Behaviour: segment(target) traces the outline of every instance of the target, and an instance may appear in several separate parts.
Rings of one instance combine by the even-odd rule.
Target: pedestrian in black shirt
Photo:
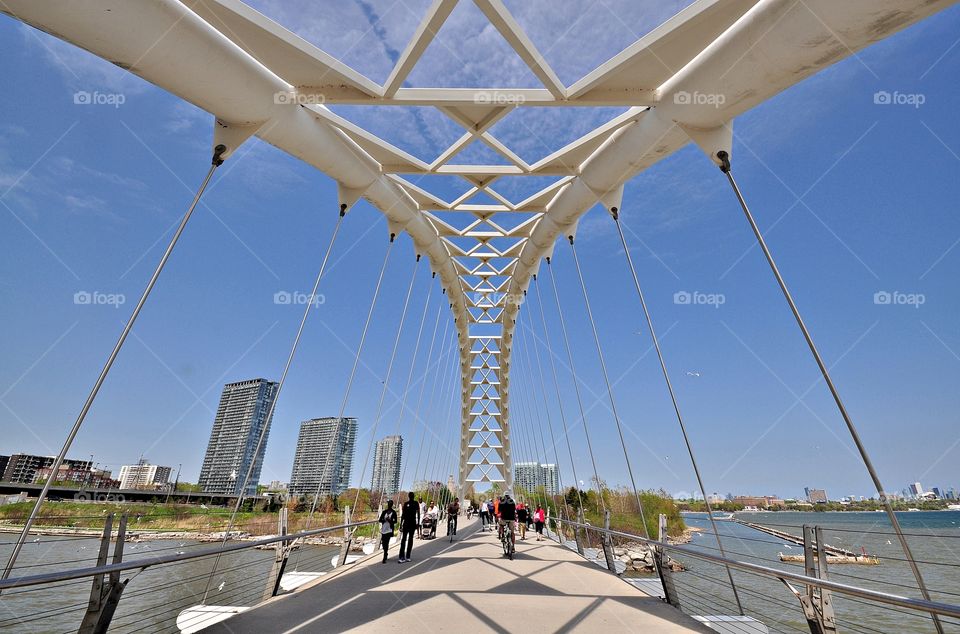
[[[398,519],[396,511],[393,508],[393,500],[387,500],[387,508],[382,511],[379,518],[381,541],[381,546],[383,550],[383,563],[386,563],[388,558],[388,551],[390,540],[393,536]]]
[[[420,513],[420,505],[415,499],[414,493],[410,492],[407,501],[402,505],[400,526],[401,532],[399,563],[409,562],[411,558],[414,535],[420,525],[421,520]]]

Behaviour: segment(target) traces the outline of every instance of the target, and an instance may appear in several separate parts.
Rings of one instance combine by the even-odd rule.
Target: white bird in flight
[[[688,371],[685,373],[689,376],[698,377],[700,377],[700,372],[696,372]]]

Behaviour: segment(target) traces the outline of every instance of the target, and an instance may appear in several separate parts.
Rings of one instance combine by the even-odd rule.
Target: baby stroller
[[[430,516],[428,516],[422,519],[422,528],[421,535],[424,540],[436,538],[436,528],[437,520]]]

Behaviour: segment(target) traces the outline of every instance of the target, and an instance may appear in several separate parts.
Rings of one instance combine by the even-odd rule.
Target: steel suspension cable
[[[420,422],[420,411],[423,397],[428,377],[437,364],[432,362],[433,351],[437,340],[437,334],[442,306],[438,306],[431,342],[425,361],[427,366],[420,381],[420,387],[419,394],[415,408],[413,410],[414,422]],[[401,486],[404,481],[410,460],[409,459],[403,462],[401,477]],[[413,444],[411,448],[417,447],[419,457],[419,450],[425,431],[421,422],[420,436],[421,441]],[[409,490],[413,489],[412,482]],[[413,434],[416,435],[416,429]]]
[[[722,164],[720,168],[725,175],[736,197],[785,298],[840,413],[881,500],[916,580],[924,600],[930,600],[930,595],[921,572],[915,561],[910,547],[870,457],[831,377],[829,371],[818,350],[800,314],[797,306],[783,278],[756,222],[732,174],[728,152],[721,151],[716,154]],[[942,634],[943,628],[937,615],[931,614],[936,630]]]
[[[428,405],[428,419],[433,419],[437,412],[438,408],[437,400],[441,400],[444,393],[447,393],[450,375],[447,370],[438,368],[438,382],[433,386],[440,385],[440,394],[435,400],[433,392]],[[423,463],[423,471],[418,473],[425,479],[430,470],[433,457],[433,449],[437,436],[425,422],[425,432],[431,431],[431,435],[427,446]],[[450,342],[447,349],[447,359],[452,356],[453,342],[453,338],[449,338]],[[415,478],[417,474],[415,471]]]
[[[75,422],[69,432],[60,451],[51,466],[51,473],[57,473],[81,428],[101,388],[143,307],[152,291],[194,211],[216,170],[224,161],[222,154],[228,149],[223,145],[217,145],[212,156],[211,165],[186,212],[183,216],[138,301],[88,395]],[[11,573],[42,505],[47,496],[55,478],[49,477],[46,481],[16,542],[0,579],[7,579]]]
[[[535,347],[535,342],[530,342],[530,335],[534,331],[530,330],[524,338],[528,343],[524,347],[527,371],[525,380],[529,386],[530,394],[534,394],[534,379],[532,367],[532,359],[529,352],[531,347]],[[536,416],[538,430],[545,463],[549,459],[546,438],[544,434],[541,413],[535,402],[528,401],[529,408],[533,410]],[[559,457],[556,446],[556,440],[553,445],[557,478],[557,486],[562,492],[563,488]],[[549,409],[544,409],[547,416],[551,437],[555,437],[552,431]],[[545,500],[552,497],[545,482],[544,493]],[[541,392],[546,408],[546,394]],[[533,396],[528,396],[528,399],[533,399]]]
[[[700,490],[703,496],[709,517],[721,556],[726,556],[718,528],[695,455],[669,374],[654,326],[639,281],[622,228],[619,221],[619,210],[613,207],[612,214],[621,242],[647,324],[677,419]],[[732,590],[734,594],[738,608],[742,616],[744,612],[729,566],[725,566]]]
[[[561,330],[570,370],[573,380],[575,393],[592,465],[595,476],[597,492],[600,500],[602,510],[607,510],[602,490],[602,482],[599,477],[595,457],[592,449],[592,445],[576,372],[565,321],[561,307],[558,290],[550,259],[547,259],[548,268],[556,302],[558,316],[561,326]]]
[[[459,400],[459,389],[453,389],[457,384],[457,378],[459,375],[459,355],[452,355],[453,359],[453,370],[448,387],[449,399],[445,420],[449,421],[452,417],[454,404]],[[440,458],[443,447],[445,443],[445,435],[433,434],[436,441],[436,452],[431,463],[431,472],[436,475],[440,466]],[[441,425],[441,431],[447,427]],[[441,482],[438,478],[437,482]]]
[[[347,209],[347,205],[341,204],[339,214],[326,250],[322,260],[310,294],[307,301],[296,333],[269,408],[254,451],[253,458],[243,478],[237,500],[228,521],[221,547],[225,545],[233,528],[235,520],[244,499],[249,481],[255,466],[258,462],[261,450],[274,414],[275,409],[300,342],[310,310],[315,306],[314,302],[331,253],[342,224]],[[201,604],[205,604],[211,581],[218,567],[221,555],[218,553],[207,579]]]
[[[440,340],[440,354],[436,363],[433,367],[433,378],[429,397],[425,408],[428,419],[432,413],[434,408],[434,396],[438,385],[443,377],[442,373],[441,364],[449,353],[451,343],[447,336],[450,322],[445,319],[443,333]],[[421,436],[418,448],[417,461],[414,468],[411,483],[411,489],[414,489],[420,470],[420,465],[426,450],[425,444],[428,426],[420,412],[425,381],[422,386],[417,408],[416,417],[421,426]]]
[[[519,405],[522,397],[526,432],[526,443],[537,459],[537,464],[535,474],[541,470],[541,464],[546,463],[543,447],[537,445],[537,436],[533,427],[533,414],[531,410],[529,394],[530,386],[525,389],[520,385],[524,375],[520,372],[522,358],[519,354],[520,342],[522,334],[521,329],[516,329],[514,339],[514,354],[515,358],[513,372],[519,388],[515,395]],[[542,495],[537,489],[537,484],[535,480],[532,495],[535,503],[546,503],[544,497],[546,493],[546,482],[544,482],[544,491]],[[522,347],[525,351],[528,346],[525,340]]]
[[[395,241],[395,234],[391,234],[380,271],[354,360],[337,418],[337,425],[343,425],[343,418],[355,378],[360,359],[378,299],[389,260]],[[332,441],[325,458],[323,472],[317,486],[305,526],[308,531],[317,506],[323,483],[326,478],[331,461],[333,449],[337,443]],[[338,474],[331,474],[330,491],[333,496],[334,485],[333,479]]]
[[[619,437],[632,487],[635,495],[644,532],[644,536],[649,538],[649,531],[647,527],[642,502],[636,484],[629,455],[626,446],[621,423],[601,346],[586,287],[575,245],[573,236],[569,236],[569,242],[586,309],[590,323],[602,372]]]
[[[543,341],[546,346],[554,383],[563,432],[563,437],[567,448],[581,515],[583,511],[582,495],[580,491],[579,481],[575,465],[570,438],[570,431],[567,421],[561,393],[556,364],[556,358],[550,342],[550,336],[545,317],[544,307],[537,277],[535,274],[533,279],[537,294],[538,305],[543,331]],[[541,385],[545,385],[542,364],[540,360],[539,349],[535,349],[540,366],[540,373]],[[563,496],[564,507],[566,505],[566,494],[564,491]],[[544,402],[546,405],[546,390],[544,386]]]
[[[417,336],[404,389],[401,396],[400,409],[397,417],[395,435],[400,436],[402,421],[406,407],[407,399],[417,361],[422,336],[430,302],[432,296],[433,284],[429,284],[428,292],[425,297],[422,314],[420,319]],[[399,507],[400,503],[399,496],[402,483],[402,477],[397,483],[397,490],[394,495],[394,499],[395,507]],[[401,448],[401,462],[403,461]],[[429,356],[426,362],[429,363]]]
[[[411,275],[397,328],[396,334],[382,387],[376,412],[374,425],[371,432],[370,440],[361,471],[353,508],[356,509],[359,501],[364,476],[372,449],[376,440],[376,436],[382,416],[383,407],[399,346],[400,340],[417,274],[419,268],[420,256],[418,253]],[[373,487],[373,480],[371,476],[371,494]]]

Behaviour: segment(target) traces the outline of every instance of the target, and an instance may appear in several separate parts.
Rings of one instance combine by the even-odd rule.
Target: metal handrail
[[[633,541],[657,547],[728,566],[761,576],[773,577],[781,581],[793,581],[848,595],[883,603],[934,614],[960,618],[960,605],[911,598],[837,582],[808,576],[788,571],[700,552],[688,546],[663,542],[624,532],[572,521],[566,521],[561,524],[583,528],[629,539]]]
[[[213,555],[238,551],[281,542],[291,542],[299,539],[337,530],[350,529],[368,525],[377,524],[377,520],[368,520],[362,522],[350,523],[308,530],[297,533],[270,537],[257,540],[205,549],[187,553],[150,557],[113,564],[11,578],[0,580],[0,591],[13,588],[39,585],[131,570],[143,569],[153,566],[202,558]]]

